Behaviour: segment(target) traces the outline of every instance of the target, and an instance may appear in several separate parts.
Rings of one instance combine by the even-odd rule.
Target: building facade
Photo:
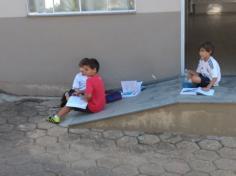
[[[52,96],[60,95],[66,88],[70,88],[74,76],[78,71],[78,64],[79,60],[85,57],[92,57],[97,58],[101,64],[101,74],[105,81],[107,89],[120,87],[120,80],[141,80],[145,82],[153,81],[153,74],[160,80],[174,77],[180,75],[181,61],[180,57],[181,47],[181,25],[180,0],[136,0],[136,13],[130,13],[77,15],[47,16],[28,16],[27,3],[25,0],[1,0],[0,5],[0,24],[1,28],[0,33],[1,38],[0,43],[0,89],[7,92],[22,95],[29,95]]]

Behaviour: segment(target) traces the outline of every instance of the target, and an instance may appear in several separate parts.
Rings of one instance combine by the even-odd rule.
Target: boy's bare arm
[[[208,83],[207,87],[204,87],[203,90],[205,91],[209,91],[215,84],[217,80],[217,78],[213,78],[209,84]]]
[[[86,101],[90,101],[92,97],[92,95],[90,94],[85,94],[85,99]]]

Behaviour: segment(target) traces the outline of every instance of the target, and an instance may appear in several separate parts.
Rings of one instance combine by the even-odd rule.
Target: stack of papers
[[[85,101],[84,97],[80,96],[70,96],[70,97],[67,102],[66,106],[69,107],[77,108],[86,109],[88,104],[87,101]]]
[[[213,89],[211,89],[208,91],[201,90],[203,89],[200,87],[198,88],[183,88],[180,93],[182,95],[198,95],[213,96],[215,92],[215,90]]]
[[[121,81],[122,91],[122,97],[124,98],[129,97],[133,97],[138,95],[141,91],[142,86],[142,82],[136,81]]]

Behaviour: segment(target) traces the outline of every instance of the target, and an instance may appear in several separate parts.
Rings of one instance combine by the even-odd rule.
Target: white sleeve
[[[218,71],[217,67],[218,69],[217,64],[216,62],[212,62],[212,65],[210,65],[211,70],[211,74],[212,78],[217,78],[218,76]]]
[[[197,73],[201,73],[201,61],[199,60],[198,66],[196,71]]]
[[[72,89],[79,89],[80,88],[79,81],[79,74],[77,74],[74,79],[72,86]]]

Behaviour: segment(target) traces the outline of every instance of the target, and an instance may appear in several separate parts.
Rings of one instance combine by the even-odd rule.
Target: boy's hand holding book
[[[76,96],[80,96],[82,93],[78,90],[77,90],[71,95]]]

